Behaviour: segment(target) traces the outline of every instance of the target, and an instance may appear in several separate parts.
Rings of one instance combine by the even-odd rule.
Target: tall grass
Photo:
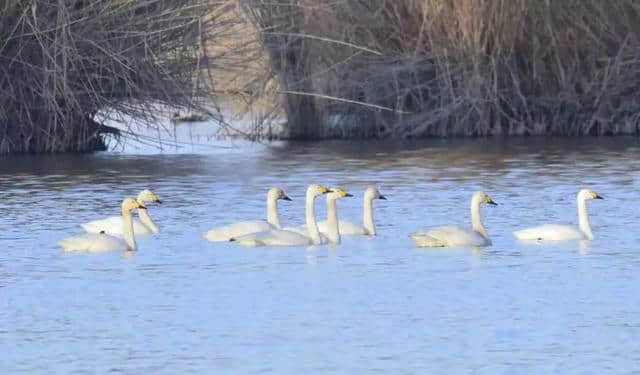
[[[260,30],[263,44],[269,53],[271,67],[278,75],[291,138],[301,139],[329,137],[391,137],[521,135],[593,135],[637,133],[640,113],[640,2],[633,0],[330,0],[242,0],[242,4]]]
[[[226,27],[226,21],[219,16],[220,10],[228,1],[184,0],[115,0],[93,1],[71,0],[8,0],[0,2],[0,153],[17,152],[32,152],[91,151],[104,146],[101,134],[118,132],[93,121],[94,115],[104,108],[141,119],[154,118],[153,105],[164,103],[173,106],[197,106],[196,98],[208,93],[210,88],[199,78],[207,75],[197,73],[209,66],[210,61],[203,46],[217,32]]]

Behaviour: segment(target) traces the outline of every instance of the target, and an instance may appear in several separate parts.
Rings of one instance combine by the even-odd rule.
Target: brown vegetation
[[[199,105],[195,99],[209,93],[209,89],[195,73],[207,67],[210,61],[201,47],[216,30],[225,29],[226,21],[220,19],[217,2],[201,0],[118,0],[94,1],[72,0],[7,0],[0,5],[0,153],[17,152],[31,152],[92,151],[104,145],[101,134],[118,132],[93,121],[94,115],[100,110],[107,109],[139,119],[154,118],[153,105],[162,104],[192,108]]]
[[[29,152],[91,151],[104,146],[102,135],[119,133],[95,121],[96,112],[107,110],[152,124],[157,106],[214,116],[223,123],[220,95],[236,109],[249,113],[255,123],[239,133],[249,137],[272,136],[269,126],[286,114],[285,136],[292,139],[451,136],[522,135],[554,134],[567,135],[637,134],[640,107],[640,4],[636,0],[249,0],[28,0],[10,0],[0,3],[0,153]]]
[[[566,0],[562,1],[510,0],[243,0],[242,4],[261,31],[262,42],[269,53],[272,68],[278,75],[291,138],[300,139],[331,137],[390,137],[517,135],[557,134],[564,135],[637,134],[640,106],[640,3],[634,0]]]

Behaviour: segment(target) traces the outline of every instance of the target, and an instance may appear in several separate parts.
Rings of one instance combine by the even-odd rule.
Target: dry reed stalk
[[[116,0],[94,1],[68,0],[6,0],[0,7],[0,153],[19,152],[89,152],[104,146],[102,134],[118,132],[93,121],[94,115],[104,109],[151,122],[156,118],[155,108],[159,104],[175,107],[198,108],[211,89],[200,72],[211,67],[212,58],[202,46],[227,27],[229,21],[220,16],[233,4],[229,1],[183,0]]]
[[[242,4],[262,32],[262,39],[280,83],[291,138],[312,139],[324,137],[391,137],[525,135],[549,134],[570,135],[637,134],[640,106],[640,3],[633,0],[570,0],[557,2],[525,0],[308,0],[243,0]]]

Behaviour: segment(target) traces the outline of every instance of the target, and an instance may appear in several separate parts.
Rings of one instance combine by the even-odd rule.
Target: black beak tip
[[[353,197],[353,195],[349,193],[347,193],[346,192],[345,197]]]
[[[378,199],[385,200],[387,200],[386,196],[382,195],[380,195]]]
[[[161,204],[162,204],[162,201],[158,199],[156,202],[156,203]]]
[[[491,205],[497,206],[498,204],[493,201],[489,201],[491,202],[487,202]]]
[[[599,199],[603,200],[604,198],[601,196],[597,195],[595,198],[595,199]]]
[[[147,207],[142,205],[141,205],[137,208],[142,209],[147,209]]]
[[[281,199],[288,201],[292,201],[292,199],[287,196],[285,196]]]

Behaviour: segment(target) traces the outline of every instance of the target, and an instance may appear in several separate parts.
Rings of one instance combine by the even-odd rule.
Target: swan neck
[[[148,228],[151,232],[156,234],[160,232],[158,228],[149,215],[147,209],[138,209],[138,215],[143,225]]]
[[[267,222],[279,229],[281,229],[277,208],[277,200],[275,199],[268,198],[267,203]]]
[[[479,200],[473,199],[471,203],[471,212],[472,226],[473,230],[481,234],[485,239],[489,239],[488,234],[483,224],[480,209],[480,204]]]
[[[341,240],[339,230],[339,224],[337,212],[337,203],[335,199],[327,199],[327,230],[328,228],[327,236],[331,244],[340,244]]]
[[[583,233],[587,239],[592,240],[593,236],[591,229],[586,206],[586,200],[578,198],[577,204],[578,206],[579,225],[580,229]]]
[[[306,223],[308,232],[313,244],[317,245],[321,243],[321,238],[319,233],[315,216],[315,196],[312,194],[307,194],[306,199],[306,206],[305,211]]]
[[[363,225],[368,235],[372,235],[372,236],[376,235],[376,230],[374,222],[373,209],[373,199],[369,199],[365,197],[363,205]]]
[[[137,251],[137,245],[135,239],[133,225],[133,218],[131,212],[124,211],[122,212],[123,224],[123,231],[124,239],[128,246],[130,251]]]

